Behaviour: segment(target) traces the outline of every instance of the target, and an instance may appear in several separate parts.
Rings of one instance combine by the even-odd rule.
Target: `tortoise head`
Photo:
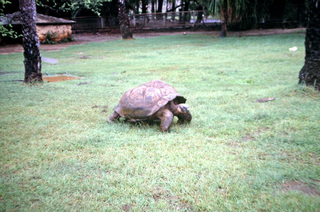
[[[173,102],[177,107],[174,113],[179,119],[178,123],[188,123],[190,122],[192,118],[191,114],[189,110],[190,107],[186,104],[185,103],[187,99],[183,97],[184,96],[178,94],[174,100],[173,98]]]
[[[179,104],[177,110],[177,116],[179,120],[178,119],[178,123],[182,124],[183,123],[187,123],[191,122],[192,118],[192,116],[189,110],[189,106],[186,104]]]
[[[186,104],[180,104],[179,103],[178,108],[179,113],[187,113],[188,112],[190,107]]]

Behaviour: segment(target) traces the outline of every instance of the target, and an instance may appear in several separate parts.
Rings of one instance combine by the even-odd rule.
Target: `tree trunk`
[[[147,7],[148,1],[146,0],[142,0],[142,12],[143,14],[147,13]]]
[[[157,13],[162,13],[163,4],[163,0],[158,0],[158,6]]]
[[[156,16],[157,20],[162,20],[163,19],[163,15],[160,13],[162,13],[163,5],[163,0],[158,0],[157,12],[156,10],[157,14]]]
[[[152,0],[152,2],[151,13],[155,13],[155,0]]]
[[[198,5],[197,9],[198,11],[197,16],[196,23],[201,23],[203,18],[203,11],[202,13],[203,7],[200,5]]]
[[[136,3],[135,14],[139,14],[140,1],[136,1]]]
[[[176,16],[175,12],[176,8],[175,10],[176,2],[176,0],[173,0],[172,3],[172,9],[171,9],[173,13],[171,13],[171,20],[174,21],[175,21],[175,14]]]
[[[24,57],[25,75],[24,82],[27,83],[38,82],[42,82],[41,63],[41,57],[39,47],[40,46],[39,39],[36,29],[36,17],[37,19],[36,11],[36,7],[35,0],[19,0],[20,9],[21,13],[22,29],[23,37]]]
[[[225,38],[227,35],[227,21],[225,20],[223,20],[221,27],[220,36],[221,38]]]
[[[308,86],[314,86],[316,90],[320,90],[320,0],[310,0],[309,6],[308,19],[308,24],[306,33],[305,44],[305,63],[299,74],[299,83],[305,84]]]
[[[190,21],[189,18],[190,18],[190,14],[188,13],[190,2],[190,0],[185,0],[184,3],[185,3],[184,6],[183,11],[185,11],[183,19],[184,23]]]
[[[298,0],[298,27],[303,27],[304,25],[303,15],[304,16],[303,14],[305,9],[305,4],[304,0]]]
[[[118,16],[120,28],[123,40],[124,39],[132,39],[132,34],[130,30],[130,21],[127,13],[126,10],[125,0],[118,0],[118,9],[119,11]]]
[[[226,0],[221,4],[223,4],[220,10],[221,15],[223,19],[222,22],[221,26],[220,37],[223,38],[227,36],[227,25],[229,17],[228,16],[228,4]]]

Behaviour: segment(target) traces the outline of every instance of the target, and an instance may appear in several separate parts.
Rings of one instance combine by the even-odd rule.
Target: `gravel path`
[[[121,34],[94,34],[86,33],[84,34],[77,34],[73,35],[75,41],[67,43],[55,44],[44,44],[40,45],[40,51],[57,51],[65,48],[72,45],[78,45],[91,42],[103,42],[105,41],[121,39]],[[234,36],[238,37],[247,36],[258,36],[280,34],[284,34],[298,32],[305,32],[306,28],[297,28],[293,29],[271,29],[255,30],[251,30],[235,32],[228,32],[227,36]],[[201,31],[191,32],[188,31],[184,32],[157,32],[135,33],[133,35],[134,38],[147,38],[166,35],[177,35],[186,33],[187,34],[203,34],[215,36],[219,36],[219,31]],[[4,55],[12,53],[16,53],[23,52],[23,48],[21,44],[11,44],[9,45],[0,46],[0,54]]]

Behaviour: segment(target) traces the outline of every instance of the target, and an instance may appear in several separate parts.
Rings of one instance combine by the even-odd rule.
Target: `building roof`
[[[56,17],[50,16],[45,15],[37,13],[37,17],[36,24],[39,25],[56,25],[69,24],[73,24],[77,22],[70,20]],[[9,25],[7,24],[17,25],[22,24],[21,21],[21,12],[19,11],[16,12],[11,14],[6,14],[5,16],[1,16],[0,19],[0,25]]]
[[[41,14],[38,13],[37,16],[37,24],[72,24],[76,23],[75,21],[61,18],[50,16],[45,15]]]

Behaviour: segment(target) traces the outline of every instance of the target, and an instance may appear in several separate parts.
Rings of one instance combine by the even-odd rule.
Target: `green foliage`
[[[11,24],[4,25],[4,23],[2,22],[0,22],[0,33],[1,37],[6,37],[17,38],[21,36],[16,32],[13,30]],[[4,15],[4,11],[6,3],[7,4],[11,4],[11,2],[6,0],[0,0],[0,16],[5,16]],[[2,17],[2,20],[6,20],[4,19],[6,18]]]
[[[74,41],[74,39],[71,34],[68,34],[68,37],[64,38],[60,40],[59,39],[59,35],[57,33],[50,31],[48,31],[45,35],[46,39],[42,42],[40,43],[47,44],[52,44],[68,42]],[[60,41],[57,41],[58,40]]]
[[[232,23],[236,22],[239,26],[240,29],[247,29],[253,27],[258,22],[267,17],[269,13],[268,7],[272,4],[273,0],[218,0],[214,1],[208,0],[200,0],[201,3],[207,6],[209,13],[213,15],[220,15],[220,19],[228,19],[226,20],[228,23]]]
[[[46,7],[55,8],[56,10],[60,10],[66,12],[71,12],[71,18],[75,18],[82,9],[86,9],[89,10],[98,15],[100,15],[101,7],[102,7],[104,2],[108,2],[111,0],[69,0],[65,1],[55,0],[49,0],[43,1],[37,0],[37,5],[42,7]]]
[[[17,38],[21,37],[22,35],[19,34],[13,30],[11,25],[10,24],[6,26],[0,25],[0,31],[1,37],[8,37],[16,39]]]
[[[65,42],[70,42],[74,41],[74,39],[72,35],[70,34],[68,34],[68,37],[61,39],[60,43],[61,41],[62,43]]]
[[[42,56],[58,59],[59,63],[51,64],[43,62],[42,69],[43,73],[57,74],[67,72],[84,78],[78,80],[55,83],[44,83],[37,86],[25,86],[15,80],[24,78],[23,54],[0,55],[0,163],[0,211],[129,211],[242,211],[317,211],[320,207],[320,183],[320,148],[319,143],[320,95],[312,89],[297,85],[299,72],[304,62],[304,33],[299,34],[219,39],[215,36],[204,34],[166,36],[125,41],[120,40],[69,47],[61,51],[42,52]],[[178,92],[185,95],[193,116],[192,122],[188,125],[178,125],[175,118],[171,133],[161,133],[158,125],[134,125],[127,123],[108,124],[107,120],[125,90],[153,79],[161,79],[174,86]],[[255,100],[275,96],[275,101],[259,103]],[[300,181],[300,186],[288,188],[282,184]],[[315,193],[303,193],[301,184]],[[298,50],[292,53],[287,49],[297,45]]]
[[[46,33],[45,36],[46,38],[44,42],[42,43],[49,44],[53,44],[57,43],[56,40],[58,37],[59,36],[55,33],[51,31],[50,31]]]
[[[296,20],[297,12],[298,8],[294,6],[294,4],[290,2],[289,1],[286,5],[284,13],[284,20],[289,21],[291,21]]]
[[[0,0],[1,8],[0,6],[0,11],[3,12],[3,8],[4,8],[6,4],[11,4],[11,2],[7,0]]]
[[[0,0],[0,16],[3,16],[4,14],[4,9],[6,4],[11,4],[11,2],[6,0]]]

